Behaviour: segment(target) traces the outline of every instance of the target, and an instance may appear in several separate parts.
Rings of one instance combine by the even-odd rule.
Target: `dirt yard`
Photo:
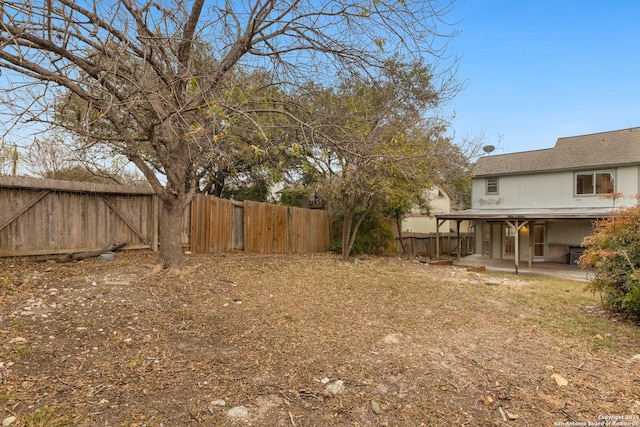
[[[346,263],[329,254],[306,256],[186,256],[186,273],[176,277],[165,273],[149,276],[156,256],[148,253],[117,253],[113,260],[93,259],[71,264],[38,263],[28,260],[0,259],[0,424],[16,426],[367,426],[529,426],[608,425],[640,426],[640,328],[631,322],[610,316],[599,309],[597,297],[583,291],[584,283],[492,275],[449,266],[433,266],[397,258],[363,258]]]

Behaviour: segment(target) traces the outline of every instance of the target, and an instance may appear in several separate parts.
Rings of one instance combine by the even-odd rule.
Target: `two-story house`
[[[424,189],[423,196],[424,201],[428,204],[429,212],[425,213],[420,207],[416,206],[402,219],[402,232],[405,233],[427,234],[436,233],[437,227],[436,215],[451,212],[451,197],[442,189],[436,186]],[[455,231],[455,224],[442,223],[440,221],[440,232],[446,232]],[[462,232],[466,232],[469,226],[468,223],[464,223]]]
[[[455,220],[474,220],[476,237],[475,252],[491,258],[510,259],[518,260],[531,262],[540,261],[574,262],[581,252],[580,246],[584,238],[592,233],[593,220],[611,216],[613,208],[638,204],[636,195],[640,193],[640,127],[580,136],[559,138],[553,148],[500,155],[489,155],[479,158],[475,166],[472,183],[472,208],[464,211],[436,215],[438,221]]]

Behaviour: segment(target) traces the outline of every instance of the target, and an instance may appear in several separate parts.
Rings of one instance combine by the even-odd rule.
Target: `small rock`
[[[331,394],[336,395],[344,392],[345,390],[344,382],[342,380],[338,380],[332,383],[331,383],[326,386],[326,391]]]
[[[232,418],[237,419],[241,419],[246,418],[249,414],[249,410],[247,407],[243,406],[237,406],[232,408],[227,411],[227,415]]]
[[[2,426],[5,427],[7,427],[14,423],[16,421],[16,417],[15,416],[11,416],[6,418],[2,421]]]
[[[491,396],[484,396],[484,394],[481,398],[482,402],[487,406],[491,406],[495,401],[494,400]]]
[[[218,406],[222,407],[226,406],[226,401],[223,399],[216,399],[218,400],[214,400],[209,403],[209,407],[214,407]]]
[[[35,313],[33,311],[29,310],[24,310],[19,313],[22,316],[33,316]]]
[[[390,335],[386,335],[382,340],[383,343],[386,344],[399,344],[400,342],[400,335],[398,334],[388,334]]]
[[[510,411],[505,411],[507,416],[510,420],[517,420],[519,417],[519,415],[508,412]]]
[[[629,359],[629,363],[638,362],[640,362],[640,354],[637,354],[635,355]]]
[[[128,345],[131,344],[132,340],[132,338],[127,338],[123,340],[124,343]]]
[[[325,385],[329,383],[330,381],[330,379],[326,377],[324,378],[320,381],[321,383],[321,384]]]
[[[11,344],[23,344],[27,343],[27,340],[25,338],[21,337],[17,337],[12,339],[8,342]]]
[[[569,385],[568,384],[568,380],[558,374],[555,373],[551,375],[551,379],[553,379],[556,383],[557,385],[561,387]]]
[[[372,400],[371,403],[371,409],[373,413],[378,414],[378,415],[382,413],[382,411],[379,404],[375,401]]]

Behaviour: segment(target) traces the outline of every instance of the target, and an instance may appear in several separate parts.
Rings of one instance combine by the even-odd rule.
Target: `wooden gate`
[[[100,249],[113,243],[123,241],[136,248],[150,247],[158,239],[153,229],[154,195],[149,187],[141,188],[26,178],[2,177],[0,181],[0,256],[34,255],[71,252]]]

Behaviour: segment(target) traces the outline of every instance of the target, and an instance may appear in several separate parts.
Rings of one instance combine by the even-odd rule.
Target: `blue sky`
[[[591,0],[522,1],[518,0],[458,0],[446,20],[457,23],[456,28],[462,32],[450,42],[448,53],[460,57],[457,78],[465,82],[466,88],[445,108],[457,114],[452,124],[457,139],[484,136],[483,143],[497,146],[497,154],[553,147],[558,137],[580,135],[640,126],[640,1],[628,0],[597,1]]]

